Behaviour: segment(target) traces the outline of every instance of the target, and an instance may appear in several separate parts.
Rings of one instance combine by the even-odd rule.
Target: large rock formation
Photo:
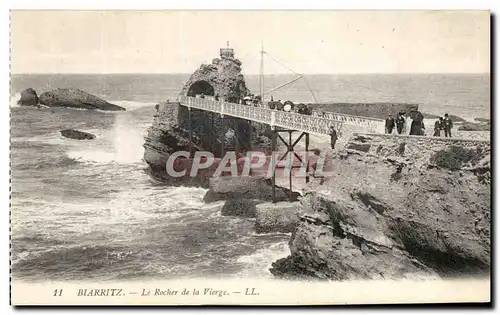
[[[203,64],[191,75],[181,91],[181,95],[185,95],[195,97],[202,94],[206,97],[217,97],[226,101],[237,103],[251,93],[246,86],[244,78],[241,72],[241,62],[233,57],[223,56],[222,57],[213,59],[212,64],[207,65]],[[212,151],[217,156],[221,156],[222,152],[221,135],[226,135],[230,129],[232,135],[225,139],[225,144],[228,149],[234,149],[237,141],[242,149],[250,148],[250,124],[246,120],[230,117],[221,118],[219,114],[198,110],[192,110],[191,119],[194,134],[199,137],[201,146],[205,149]],[[185,107],[181,107],[178,112],[178,117],[179,126],[184,129],[188,129],[188,109]]]
[[[38,95],[37,94],[35,90],[31,88],[30,88],[23,90],[21,93],[20,98],[17,103],[22,106],[34,106],[38,105],[39,101]]]
[[[39,97],[40,104],[50,107],[65,107],[85,109],[96,109],[108,111],[124,111],[125,108],[112,104],[93,95],[78,89],[57,89],[55,90],[49,91],[42,93]]]
[[[367,134],[354,136],[349,142],[346,150],[338,155],[333,162],[333,172],[323,185],[311,186],[301,202],[304,214],[299,217],[301,221],[290,242],[291,255],[274,263],[271,272],[278,277],[308,277],[339,280],[358,279],[382,279],[451,277],[461,275],[488,275],[490,268],[490,215],[491,207],[490,172],[490,142],[443,139],[429,139],[424,137],[379,135]]]
[[[251,124],[246,120],[236,118],[228,116],[222,117],[218,114],[199,110],[191,109],[191,129],[193,142],[192,147],[193,151],[206,150],[214,153],[215,157],[221,157],[223,152],[222,147],[227,151],[237,150],[242,152],[248,149],[253,138],[258,147],[263,146],[267,148],[270,143],[262,134],[267,128],[255,123]],[[145,150],[144,159],[149,164],[151,173],[159,180],[171,182],[165,171],[165,164],[169,155],[173,152],[180,151],[187,151],[189,147],[189,115],[188,108],[175,102],[159,103],[154,123],[149,129],[144,144]],[[202,95],[207,98],[213,98],[217,97],[226,101],[237,102],[250,94],[241,71],[241,62],[230,55],[221,54],[221,58],[213,59],[212,64],[204,64],[191,75],[182,89],[180,94],[194,97]],[[252,127],[254,132],[250,132]],[[205,187],[209,183],[204,183]]]

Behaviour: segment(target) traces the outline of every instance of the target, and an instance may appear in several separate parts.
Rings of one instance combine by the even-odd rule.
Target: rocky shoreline
[[[491,178],[490,143],[486,141],[470,141],[431,139],[420,137],[393,137],[381,135],[363,135],[359,134],[350,140],[346,149],[339,152],[334,162],[336,170],[333,177],[322,185],[311,186],[299,202],[303,213],[299,215],[299,223],[290,240],[291,255],[275,262],[270,270],[273,275],[282,278],[308,278],[338,280],[369,279],[421,279],[481,275],[488,275],[490,271],[490,215],[491,207],[490,182]]]

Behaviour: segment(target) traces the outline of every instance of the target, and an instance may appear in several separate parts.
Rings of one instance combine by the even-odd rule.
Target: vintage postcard
[[[11,159],[11,305],[313,305],[440,303],[489,303],[491,258],[490,11],[145,11],[13,10],[11,14],[11,92],[10,115]]]

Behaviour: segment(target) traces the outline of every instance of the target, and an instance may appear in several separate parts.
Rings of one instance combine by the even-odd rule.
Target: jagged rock
[[[300,208],[296,202],[291,203],[289,202],[280,202],[278,203],[268,203],[258,204],[256,207],[256,221],[255,228],[257,233],[262,233],[277,232],[286,233],[293,232],[299,223],[299,210]]]
[[[38,105],[39,101],[38,95],[37,94],[35,90],[31,88],[29,88],[22,91],[21,94],[20,98],[17,103],[22,106],[34,106]]]
[[[64,107],[86,109],[96,109],[108,111],[124,111],[125,108],[112,104],[93,95],[78,89],[57,89],[51,91],[45,92],[40,95],[39,100],[42,105],[53,107]]]
[[[356,151],[367,152],[370,150],[371,145],[368,143],[354,143],[352,142],[348,144],[347,149],[351,149]]]
[[[204,202],[213,202],[221,200],[240,199],[249,199],[265,201],[272,201],[272,186],[270,180],[258,177],[217,177],[209,179],[209,189],[204,197]],[[289,201],[289,191],[288,189],[276,186],[276,201]],[[299,194],[293,191],[292,196],[292,200],[297,200]]]
[[[85,132],[77,130],[71,129],[67,129],[60,131],[62,136],[73,139],[82,140],[92,140],[96,138],[96,136],[90,133]]]
[[[256,217],[257,213],[256,206],[258,202],[257,200],[245,199],[228,199],[224,204],[221,210],[221,215],[226,216],[249,217]]]
[[[191,133],[193,141],[193,151],[203,150],[210,151],[217,157],[222,157],[223,152],[236,150],[239,145],[239,152],[248,150],[251,146],[250,134],[259,140],[254,141],[255,147],[259,146],[256,142],[266,145],[265,139],[259,138],[266,129],[255,123],[251,124],[246,120],[236,118],[228,116],[222,117],[218,114],[200,110],[192,109],[190,115],[188,109],[178,103],[167,102],[159,104],[155,120],[149,130],[144,143],[145,150],[144,159],[150,165],[151,171],[161,178],[165,178],[164,169],[165,161],[171,153],[180,150],[186,150],[189,143],[189,115],[191,119]],[[231,56],[225,55],[220,58],[215,58],[210,65],[201,65],[190,77],[181,91],[181,95],[194,96],[203,94],[207,98],[213,98],[217,97],[221,100],[236,102],[250,94],[241,71],[241,62]],[[258,132],[251,132],[252,125],[257,128]],[[224,140],[224,151],[221,148]]]
[[[250,93],[245,82],[244,77],[241,73],[241,62],[237,59],[225,56],[213,59],[212,64],[207,65],[203,64],[192,74],[182,89],[181,94],[194,97],[202,94],[207,98],[216,96],[221,100],[237,103]],[[238,141],[241,148],[245,149],[250,147],[249,131],[251,127],[249,122],[245,120],[232,117],[222,117],[218,114],[206,111],[191,110],[191,119],[193,130],[193,134],[197,135],[201,140],[200,146],[212,152],[220,158],[222,154],[221,145],[221,138],[230,128],[238,137]],[[177,120],[181,128],[188,129],[188,109],[185,107],[179,107]],[[228,149],[236,147],[236,138],[226,139]]]
[[[425,278],[483,275],[489,275],[491,258],[490,235],[491,188],[488,179],[490,171],[490,142],[422,138],[400,139],[384,135],[372,135],[365,142],[371,144],[370,154],[348,155],[342,159],[337,159],[333,166],[336,175],[301,198],[302,207],[310,210],[300,217],[300,222],[290,241],[291,255],[274,263],[270,271],[276,276],[298,278],[310,277],[335,280]],[[433,156],[442,151],[447,151],[453,146],[460,146],[481,156],[473,159],[454,171],[439,167],[429,168]],[[406,144],[401,157],[399,147],[403,140]]]

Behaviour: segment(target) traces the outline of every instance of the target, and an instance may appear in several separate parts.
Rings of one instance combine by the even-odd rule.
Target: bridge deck
[[[351,125],[363,127],[368,131],[375,132],[380,129],[381,123],[383,126],[383,120],[333,113],[326,113],[324,117],[273,110],[268,108],[259,107],[213,100],[206,98],[198,98],[186,96],[181,96],[179,99],[180,104],[187,107],[198,109],[249,120],[278,127],[294,130],[317,134],[328,135],[330,126],[333,126],[336,131],[342,133],[342,125]]]

